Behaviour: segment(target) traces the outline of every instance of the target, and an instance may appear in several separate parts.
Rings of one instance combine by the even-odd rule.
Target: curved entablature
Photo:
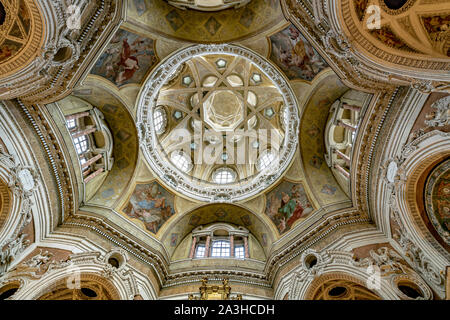
[[[298,144],[298,119],[297,99],[286,78],[267,60],[246,48],[234,45],[196,45],[176,52],[154,70],[144,85],[137,102],[137,125],[140,131],[141,149],[152,169],[165,183],[183,196],[202,201],[230,202],[250,198],[279,179],[290,165]]]
[[[449,82],[448,72],[449,68],[449,48],[450,44],[447,38],[450,9],[449,4],[445,2],[433,3],[411,0],[402,3],[385,0],[359,1],[340,0],[340,6],[335,6],[339,12],[330,12],[330,17],[344,29],[345,36],[352,45],[361,62],[376,68],[390,73],[395,80],[410,81],[414,78]]]
[[[104,180],[107,174],[112,168],[114,163],[113,152],[113,137],[110,129],[108,125],[105,121],[105,116],[101,111],[82,99],[72,96],[70,96],[56,103],[64,115],[65,124],[73,144],[73,148],[77,157],[80,175],[80,180],[84,182],[84,201],[89,200],[99,187],[98,179]],[[91,187],[97,184],[97,188]]]

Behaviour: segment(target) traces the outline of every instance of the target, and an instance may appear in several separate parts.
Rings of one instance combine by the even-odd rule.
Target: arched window
[[[192,168],[192,162],[190,158],[185,152],[181,151],[174,151],[171,155],[171,160],[174,165],[184,172],[189,172]]]
[[[153,114],[153,120],[155,131],[157,134],[161,134],[165,132],[166,127],[167,123],[167,114],[164,108],[160,106],[155,109],[155,110]]]
[[[81,136],[73,139],[73,141],[75,145],[76,150],[78,154],[81,154],[87,151],[88,149],[88,140],[86,136],[84,135]]]
[[[230,168],[224,167],[217,169],[213,174],[213,181],[216,183],[221,184],[225,184],[234,182],[236,178],[236,174],[235,171]]]
[[[206,227],[200,226],[195,229],[192,234],[192,240],[191,247],[189,251],[189,258],[192,259],[197,258],[201,259],[206,258],[226,258],[245,259],[249,258],[249,231],[243,227],[237,227],[222,223],[218,223]]]
[[[213,241],[212,246],[211,257],[229,257],[230,255],[230,242],[225,240],[220,240],[216,241]]]
[[[274,161],[276,160],[276,156],[273,150],[266,150],[262,152],[257,161],[257,169],[260,171],[262,171],[268,168],[272,165],[274,165]]]

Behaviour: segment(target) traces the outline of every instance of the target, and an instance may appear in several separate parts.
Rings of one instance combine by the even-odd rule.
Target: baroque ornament
[[[392,211],[394,220],[399,226],[397,234],[394,234],[394,239],[395,238],[402,249],[402,254],[405,258],[405,259],[409,264],[415,270],[422,276],[435,286],[442,290],[444,289],[444,283],[445,283],[443,275],[440,272],[426,255],[421,248],[416,245],[411,239],[411,236],[407,232],[405,227],[397,211]]]
[[[29,224],[32,218],[32,212],[31,208],[33,204],[32,199],[33,193],[37,188],[39,184],[39,174],[31,167],[18,164],[14,156],[8,153],[0,147],[0,165],[4,166],[9,172],[9,176],[8,187],[10,188],[14,195],[20,198],[22,202],[20,212],[20,221],[15,233],[16,236]]]
[[[430,127],[440,127],[445,126],[450,124],[450,95],[449,95],[437,101],[432,104],[432,108],[436,110],[429,115],[426,116],[432,119],[428,120],[425,120],[425,124]]]
[[[285,77],[270,62],[248,49],[236,45],[222,44],[213,45],[194,45],[176,52],[162,64],[154,70],[144,85],[138,101],[137,122],[141,148],[147,161],[163,182],[185,196],[205,202],[226,202],[237,201],[249,198],[267,188],[278,180],[289,166],[294,156],[298,143],[299,120],[296,97]],[[178,142],[178,146],[186,144],[193,150],[204,143],[207,147],[221,143],[222,137],[227,136],[227,149],[230,145],[228,136],[235,145],[247,138],[251,131],[261,135],[261,131],[270,132],[271,140],[275,134],[280,137],[277,143],[268,142],[274,153],[267,157],[267,162],[277,168],[273,170],[246,170],[237,168],[237,175],[223,171],[222,178],[210,180],[203,177],[195,166],[198,162],[196,154],[190,158],[191,150],[180,152],[167,142],[174,139],[175,129],[161,139],[155,129],[155,109],[159,107],[158,103],[171,105],[170,95],[175,91],[192,94],[183,100],[188,102],[179,110],[173,112],[173,119],[181,125],[188,124],[182,128],[187,132],[186,126],[193,129],[192,139],[196,139],[198,132],[202,133],[200,143],[196,141]],[[272,125],[270,121],[280,108],[280,104],[285,107],[282,118],[288,119],[289,125],[283,130]],[[234,165],[238,160],[240,149],[233,147],[219,159],[225,166],[229,159],[234,157]],[[207,68],[209,73],[200,73],[194,64]],[[205,156],[200,154],[201,167],[205,165]],[[202,130],[212,132],[211,136],[206,135]],[[245,159],[245,165],[250,164],[249,160]],[[253,149],[249,145],[245,151]],[[183,133],[179,138],[186,137]],[[180,153],[174,155],[174,150]]]

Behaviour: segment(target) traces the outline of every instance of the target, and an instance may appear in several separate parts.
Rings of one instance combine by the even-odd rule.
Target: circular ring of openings
[[[408,281],[401,281],[397,284],[397,288],[404,294],[409,298],[414,299],[421,298],[425,297],[420,287],[413,283]]]

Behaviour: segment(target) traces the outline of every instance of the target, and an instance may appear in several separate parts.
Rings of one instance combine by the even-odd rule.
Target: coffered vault
[[[450,10],[446,1],[408,0],[396,9],[389,0],[333,1],[328,0],[201,2],[153,0],[105,1],[79,1],[80,29],[70,28],[70,11],[64,1],[22,0],[0,0],[0,137],[0,297],[11,299],[183,299],[199,297],[198,289],[204,276],[213,284],[221,284],[226,277],[233,293],[249,299],[445,299],[450,257],[448,239],[449,84],[448,31]],[[368,8],[374,4],[380,8],[381,29],[367,30]],[[81,288],[66,288],[67,277],[79,275]],[[369,286],[373,268],[379,271],[381,287]]]

